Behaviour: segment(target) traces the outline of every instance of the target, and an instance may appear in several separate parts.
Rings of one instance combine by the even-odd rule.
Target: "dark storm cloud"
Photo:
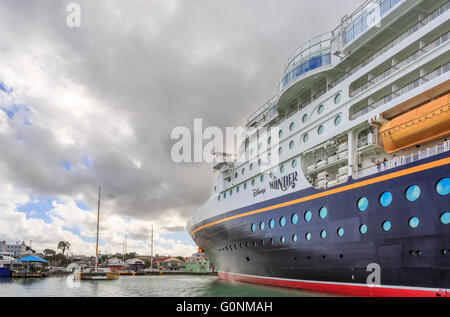
[[[91,205],[95,207],[97,183],[103,185],[106,201],[114,213],[147,219],[157,217],[171,211],[188,217],[209,196],[213,180],[212,169],[206,164],[176,164],[171,161],[170,150],[174,142],[170,137],[171,130],[178,126],[192,127],[194,118],[203,118],[203,126],[235,126],[243,124],[247,116],[275,93],[286,58],[300,44],[337,26],[342,16],[357,8],[362,0],[283,0],[261,0],[99,1],[78,1],[82,10],[82,28],[73,30],[66,26],[66,6],[70,1],[23,1],[7,0],[0,3],[0,24],[16,37],[15,43],[1,43],[0,48],[6,52],[13,47],[25,46],[30,41],[42,38],[53,44],[52,50],[64,61],[65,73],[75,82],[85,87],[91,95],[100,100],[129,123],[134,132],[132,141],[119,143],[100,134],[88,135],[68,154],[45,129],[30,127],[19,128],[27,143],[19,145],[3,137],[0,142],[10,150],[0,158],[0,169],[9,181],[40,195],[74,195],[83,192]],[[88,154],[93,162],[90,171],[71,172],[55,168],[55,161],[65,158],[71,163]],[[139,158],[142,167],[138,170],[129,159],[129,155]],[[91,125],[102,125],[99,121],[86,121]]]

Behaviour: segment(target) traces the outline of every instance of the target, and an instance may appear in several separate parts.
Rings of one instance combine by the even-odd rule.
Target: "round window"
[[[440,218],[440,222],[445,225],[450,224],[450,214],[449,212],[445,212],[441,214]]]
[[[304,114],[302,118],[302,122],[305,123],[306,123],[308,119],[308,115],[306,114]]]
[[[449,194],[450,192],[450,178],[444,178],[440,180],[439,181],[436,185],[436,190],[438,194],[444,196]]]
[[[319,115],[323,113],[324,109],[324,105],[320,105],[318,108],[318,113]]]
[[[257,225],[253,224],[251,226],[251,231],[254,232],[256,231],[256,226]]]
[[[265,223],[262,221],[261,221],[259,226],[261,231],[263,231],[265,227]]]
[[[283,227],[285,226],[286,222],[286,221],[285,217],[281,217],[279,221],[280,226]]]
[[[321,231],[320,235],[322,239],[325,239],[327,235],[327,233],[324,229],[323,231]]]
[[[294,141],[291,141],[289,145],[289,148],[292,149],[293,149],[295,144]]]
[[[368,229],[367,225],[363,224],[364,225],[361,225],[359,229],[362,234],[366,234]]]
[[[337,235],[340,237],[342,237],[344,234],[344,230],[341,226],[337,231]]]
[[[280,241],[282,244],[285,243],[285,238],[283,235],[280,239]]]
[[[303,142],[306,143],[308,142],[309,136],[307,133],[303,135]]]
[[[369,205],[368,199],[365,197],[363,197],[358,200],[357,206],[360,211],[365,211],[368,207],[368,203]]]
[[[269,228],[272,229],[274,228],[275,223],[274,219],[271,219],[269,222]]]
[[[280,172],[283,173],[284,173],[285,169],[285,167],[283,164],[280,168]]]
[[[260,177],[260,181],[263,182],[264,182],[264,175],[261,175]]]
[[[292,130],[295,128],[295,124],[296,123],[292,122],[289,127],[290,131],[294,131]]]
[[[342,97],[340,93],[336,95],[334,99],[334,103],[336,104],[340,103],[341,99],[341,97]]]
[[[278,151],[280,156],[282,153],[282,147],[281,148],[280,146]]]
[[[324,131],[324,126],[322,125],[320,126],[319,127],[317,131],[320,136]]]
[[[291,223],[295,225],[296,223],[297,225],[298,220],[298,216],[296,213],[292,215],[291,218]]]
[[[413,185],[408,187],[405,193],[406,199],[411,202],[416,201],[419,197],[421,193],[420,187],[416,185]]]
[[[281,138],[283,134],[283,131],[281,130],[279,130],[279,138]]]
[[[295,233],[292,237],[292,241],[295,242],[297,242],[298,238],[296,234]]]
[[[319,211],[319,216],[321,219],[325,219],[327,216],[327,208],[325,207],[321,207]]]
[[[409,226],[412,228],[417,228],[419,224],[419,219],[417,217],[413,217],[409,219]]]
[[[297,165],[297,161],[295,160],[293,160],[291,166],[292,164],[292,168],[295,168]]]
[[[390,222],[389,221],[385,221],[382,225],[383,230],[387,232],[388,231],[392,228],[390,227],[392,227]]]
[[[310,222],[312,219],[312,212],[308,210],[308,211],[305,212],[304,217],[304,218],[306,222]]]
[[[334,122],[335,126],[338,126],[341,122],[342,121],[342,117],[339,115],[335,118]]]
[[[380,195],[379,200],[380,204],[384,207],[385,207],[389,206],[392,202],[393,198],[392,194],[389,192],[384,192],[384,193]]]
[[[252,186],[255,186],[255,182],[256,182],[254,178],[252,181]]]
[[[305,239],[309,241],[310,239],[311,241],[311,234],[310,233],[306,233],[305,238]]]

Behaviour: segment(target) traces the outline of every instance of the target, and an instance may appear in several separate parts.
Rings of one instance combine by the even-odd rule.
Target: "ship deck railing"
[[[421,151],[415,152],[408,155],[396,157],[392,159],[380,164],[379,167],[375,165],[362,169],[357,172],[353,174],[353,178],[357,179],[391,169],[411,163],[443,153],[450,151],[450,140],[434,146]]]
[[[368,89],[377,83],[382,81],[389,76],[403,69],[408,65],[415,61],[424,55],[437,48],[443,44],[448,41],[448,36],[449,32],[445,33],[425,46],[419,49],[394,65],[387,69],[377,76],[366,82],[350,93],[350,96],[353,97],[359,94]]]
[[[366,106],[354,113],[350,113],[350,119],[353,120],[383,105],[388,103],[397,98],[415,89],[429,81],[434,79],[446,73],[450,70],[450,63],[447,63],[436,68],[432,71],[422,76],[407,84],[395,91],[384,96],[380,98],[374,102]]]
[[[358,71],[362,68],[370,63],[385,53],[416,32],[446,12],[450,7],[450,1],[448,1],[443,5],[434,11],[430,14],[426,16],[417,23],[408,29],[376,52],[362,62],[358,65],[342,75],[328,85],[329,89],[333,88]]]

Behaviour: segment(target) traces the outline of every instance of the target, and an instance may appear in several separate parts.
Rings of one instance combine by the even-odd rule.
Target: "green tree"
[[[62,252],[62,254],[64,254],[66,249],[69,250],[70,248],[70,243],[67,241],[59,241],[57,248],[58,250],[59,248]]]

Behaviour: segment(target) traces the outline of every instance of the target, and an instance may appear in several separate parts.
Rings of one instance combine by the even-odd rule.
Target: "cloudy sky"
[[[149,240],[152,223],[155,229],[155,253],[187,256],[195,252],[196,247],[185,231],[186,220],[209,196],[213,182],[212,170],[208,164],[174,164],[169,153],[175,141],[170,138],[171,130],[179,126],[192,127],[194,118],[203,118],[203,126],[237,126],[243,124],[248,115],[275,93],[286,58],[297,46],[315,36],[333,29],[344,15],[357,8],[362,0],[99,0],[0,0],[0,240],[31,242],[38,251],[47,248],[55,249],[58,241],[67,239],[71,244],[71,253],[95,254],[96,209],[98,186],[102,186],[102,213],[100,250],[104,253],[121,252],[124,235],[128,237],[128,250],[149,255]],[[81,9],[81,28],[67,27],[67,4],[77,2]]]

